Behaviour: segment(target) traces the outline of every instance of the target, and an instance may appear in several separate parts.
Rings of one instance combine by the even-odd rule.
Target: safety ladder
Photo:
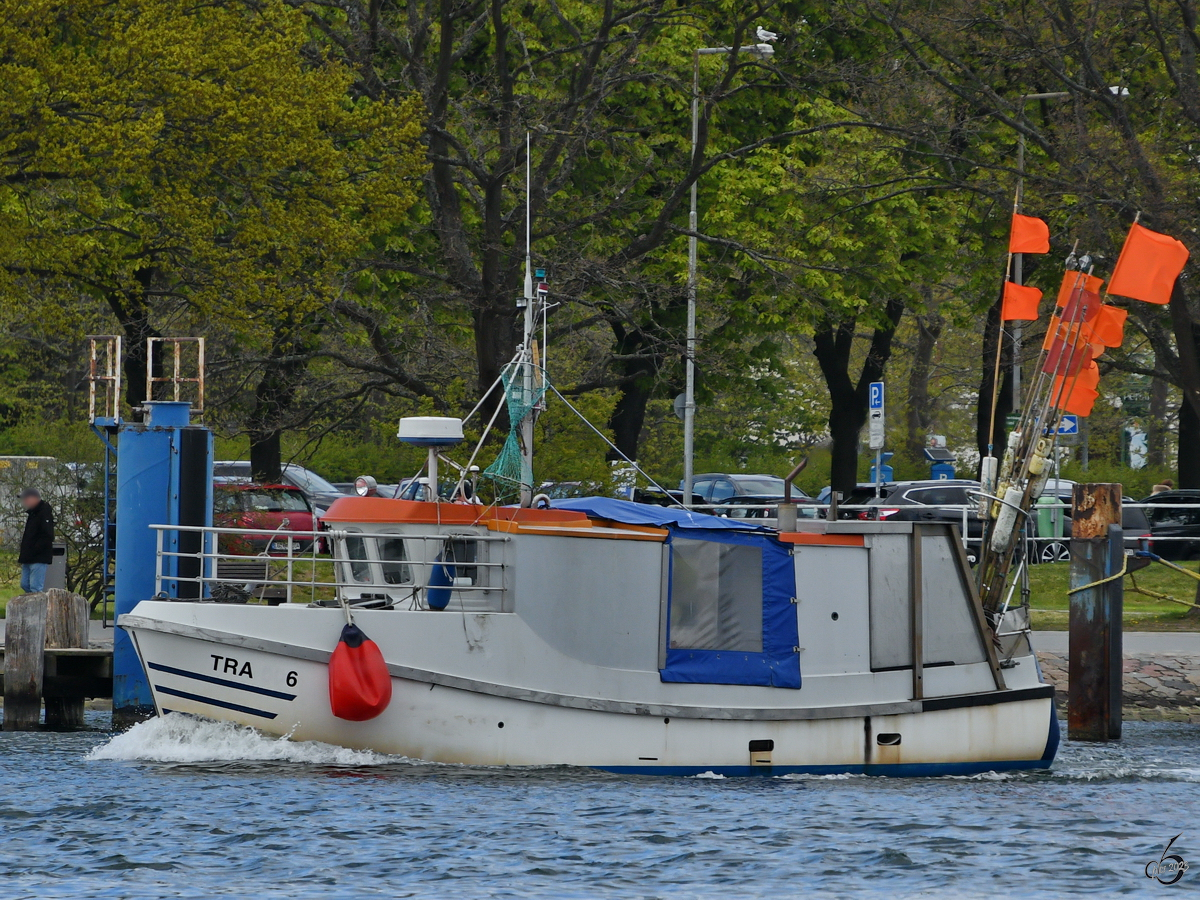
[[[205,376],[205,337],[152,337],[147,339],[146,399],[155,400],[190,400],[193,413],[201,414],[204,410]],[[160,361],[162,370],[168,374],[155,375],[155,359]],[[167,348],[173,352],[168,355]],[[191,353],[185,352],[190,347]]]

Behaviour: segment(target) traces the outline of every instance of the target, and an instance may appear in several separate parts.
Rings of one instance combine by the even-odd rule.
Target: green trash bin
[[[1057,496],[1047,495],[1037,499],[1036,529],[1038,540],[1035,541],[1036,551],[1034,562],[1054,562],[1069,559],[1069,545],[1064,537],[1067,533],[1068,510],[1062,508],[1062,501]]]
[[[1057,497],[1044,495],[1037,500],[1037,537],[1061,539],[1065,533],[1065,511],[1061,508],[1061,502]]]

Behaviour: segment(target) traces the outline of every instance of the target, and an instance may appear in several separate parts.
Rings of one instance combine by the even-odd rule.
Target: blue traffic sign
[[[872,382],[869,387],[869,409],[884,409],[884,382]]]
[[[1077,415],[1071,414],[1066,414],[1061,417],[1058,429],[1058,435],[1063,436],[1079,435],[1079,419]]]

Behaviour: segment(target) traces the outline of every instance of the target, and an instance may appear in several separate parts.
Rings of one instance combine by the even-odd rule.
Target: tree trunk
[[[848,493],[854,489],[858,476],[858,454],[859,436],[866,419],[866,408],[858,400],[857,394],[848,378],[843,381],[828,384],[831,402],[831,409],[828,423],[832,445],[830,483],[833,490]]]
[[[924,460],[923,452],[933,419],[929,396],[929,384],[932,356],[944,325],[944,320],[935,310],[917,317],[918,333],[908,380],[908,403],[906,411],[907,436],[906,441],[906,454],[914,463]]]
[[[250,458],[252,477],[255,482],[273,484],[282,482],[282,456],[281,445],[282,429],[273,429],[266,431],[252,431],[250,437]]]
[[[1191,407],[1193,415],[1200,416],[1200,328],[1193,318],[1182,280],[1176,278],[1169,304],[1172,327],[1176,342],[1179,366],[1179,385],[1183,391],[1184,404]]]
[[[154,281],[154,267],[139,269],[136,275],[140,288],[135,291],[109,293],[106,298],[110,308],[121,327],[123,334],[123,375],[125,383],[125,400],[131,409],[141,407],[147,399],[154,399],[146,394],[146,384],[149,338],[162,336],[152,324],[147,296]],[[161,355],[157,354],[152,371],[155,377],[161,377]]]
[[[478,363],[478,389],[481,394],[493,385],[504,367],[513,357],[517,350],[520,338],[517,332],[515,303],[503,306],[493,300],[483,304],[476,309],[474,316],[474,328],[476,352]],[[503,392],[496,390],[488,406],[490,412],[496,402],[503,402]]]
[[[282,479],[282,459],[281,442],[284,420],[295,398],[298,378],[307,364],[300,341],[291,336],[277,335],[270,356],[255,390],[255,403],[249,421],[250,450],[252,478],[259,483],[279,483]]]
[[[1147,432],[1147,464],[1152,467],[1165,465],[1167,457],[1166,449],[1167,435],[1166,421],[1168,412],[1168,384],[1164,379],[1156,377],[1151,380],[1149,418]]]
[[[870,383],[881,379],[891,352],[892,341],[904,310],[903,301],[894,299],[887,302],[883,321],[875,328],[862,369],[856,382],[851,379],[849,371],[855,333],[856,319],[845,320],[835,325],[827,319],[814,334],[814,350],[831,399],[831,408],[828,423],[832,442],[831,457],[831,489],[847,493],[853,490],[857,482],[859,433],[867,417],[867,402]]]
[[[1190,403],[1183,401],[1179,411],[1179,437],[1176,488],[1181,489],[1200,489],[1200,419]]]
[[[620,358],[617,366],[621,374],[620,394],[609,420],[615,446],[630,460],[636,461],[647,405],[653,394],[658,360],[652,355],[641,356],[648,344],[646,336],[640,329],[628,330],[619,322],[613,321],[611,325],[615,340],[614,354]],[[612,462],[621,459],[620,455],[610,449],[606,458]]]
[[[989,454],[989,436],[991,436],[992,447],[991,454],[1000,458],[1007,439],[1006,419],[1013,408],[1013,397],[1011,371],[1011,348],[1007,344],[1001,356],[1001,383],[994,410],[992,404],[995,388],[995,372],[997,343],[1000,327],[1000,299],[988,311],[983,338],[981,376],[977,409],[977,446],[981,460]]]

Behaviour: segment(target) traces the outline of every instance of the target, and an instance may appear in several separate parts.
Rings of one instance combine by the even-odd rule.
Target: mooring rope
[[[1068,590],[1068,595],[1074,594],[1118,580],[1126,574],[1128,563],[1128,556],[1122,553],[1122,565],[1120,571],[1103,579]]]
[[[1152,598],[1169,601],[1192,608],[1200,608],[1200,603],[1180,599],[1168,594],[1151,590],[1138,585],[1133,573],[1128,571],[1128,563],[1130,556],[1156,562],[1200,582],[1200,574],[1165,559],[1149,551],[1135,551],[1131,554],[1123,554],[1121,570],[1113,575],[1069,590],[1068,595],[1077,593],[1115,581],[1128,574],[1130,578],[1132,591]]]

